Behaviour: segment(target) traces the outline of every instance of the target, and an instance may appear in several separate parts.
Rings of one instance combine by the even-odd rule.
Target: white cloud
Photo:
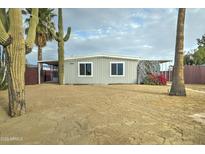
[[[152,49],[153,47],[150,45],[143,45],[144,48]]]
[[[135,29],[135,28],[139,28],[141,26],[139,24],[135,23],[131,23],[130,26]]]
[[[65,43],[65,57],[72,55],[93,55],[98,53],[126,55],[142,57],[146,59],[152,58],[159,59],[173,59],[174,57],[177,17],[178,9],[63,9],[64,23],[64,30],[66,31],[66,26],[71,26],[72,30],[71,37],[69,41]],[[196,39],[205,33],[204,25],[205,17],[205,9],[187,9],[186,15],[185,32],[185,49],[190,49],[196,46]],[[57,44],[55,41],[47,44],[49,45],[43,49],[43,59],[53,59],[57,58]],[[35,56],[32,53],[32,58]]]

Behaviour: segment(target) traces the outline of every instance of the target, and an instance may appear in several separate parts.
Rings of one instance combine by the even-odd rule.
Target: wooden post
[[[38,84],[41,84],[41,65],[39,61],[38,64]]]

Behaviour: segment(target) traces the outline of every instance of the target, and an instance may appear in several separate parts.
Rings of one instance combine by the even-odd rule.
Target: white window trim
[[[110,62],[110,77],[125,77],[125,62],[123,61],[120,61],[116,62]],[[116,64],[117,63],[122,63],[123,65],[123,75],[112,75],[112,64]]]
[[[93,77],[93,62],[78,62],[78,77]],[[91,75],[80,75],[80,64],[91,64]]]

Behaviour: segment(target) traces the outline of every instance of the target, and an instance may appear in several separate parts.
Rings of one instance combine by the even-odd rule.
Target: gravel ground
[[[7,108],[8,100],[7,91],[0,91],[0,144],[205,144],[205,94],[187,90],[187,97],[167,96],[169,86],[124,85],[69,85],[65,85],[61,86],[52,84],[41,84],[43,85],[26,86],[27,114],[16,118],[9,118],[7,115]]]

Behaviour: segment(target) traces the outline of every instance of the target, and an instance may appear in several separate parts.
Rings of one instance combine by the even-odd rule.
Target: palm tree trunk
[[[176,41],[175,54],[175,59],[173,71],[173,79],[171,89],[169,94],[171,95],[182,96],[186,96],[186,94],[184,82],[184,62],[183,64],[184,58],[184,30],[185,12],[185,8],[180,8],[178,14],[177,31]]]
[[[42,61],[42,48],[39,44],[38,47],[38,61]],[[37,68],[40,69],[41,73],[41,74],[40,78],[42,78],[40,79],[42,83],[42,79],[43,79],[42,76],[43,72],[42,71],[42,63],[41,63],[37,66],[41,68]]]
[[[9,103],[9,113],[12,117],[21,115],[25,113],[26,112],[25,95],[25,84],[24,86],[25,81],[24,77],[25,69],[25,43],[23,33],[23,27],[21,9],[11,9],[9,10],[9,14],[10,24],[9,33],[13,39],[12,43],[6,48],[6,57],[7,71],[8,83]]]
[[[38,46],[38,61],[41,61],[42,59],[42,47],[40,46]]]

